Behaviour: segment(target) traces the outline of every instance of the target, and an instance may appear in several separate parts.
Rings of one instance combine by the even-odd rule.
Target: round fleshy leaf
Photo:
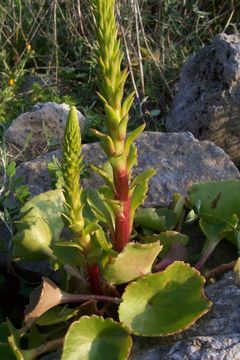
[[[42,326],[48,326],[58,324],[62,322],[66,321],[77,315],[78,311],[78,308],[77,310],[64,307],[60,306],[56,306],[56,307],[50,309],[46,312],[41,315],[36,321],[36,324]]]
[[[104,278],[112,284],[120,284],[128,282],[133,280],[146,274],[150,272],[154,261],[158,255],[162,248],[162,247],[158,241],[147,244],[133,243],[128,243],[124,249],[116,258],[114,263],[107,266],[103,273]]]
[[[17,225],[18,232],[13,239],[13,256],[22,260],[32,260],[32,261],[45,259],[50,252],[51,254],[50,246],[53,241],[58,240],[63,227],[63,222],[61,216],[61,212],[63,211],[64,201],[62,190],[58,189],[57,190],[53,190],[37,195],[26,203],[21,210],[21,215],[23,216]]]
[[[203,294],[203,285],[205,281],[198,271],[183,262],[175,262],[164,271],[160,273],[150,274],[143,277],[127,286],[122,298],[123,300],[119,308],[119,317],[121,322],[131,330],[135,335],[152,336],[163,336],[173,334],[181,331],[187,328],[191,325],[200,317],[209,310],[211,303]]]
[[[240,214],[240,180],[235,180],[215,181],[201,184],[195,184],[191,186],[188,190],[188,201],[190,202],[191,206],[195,208],[198,207],[199,209],[200,216],[212,221],[218,222],[225,221],[229,218],[231,218],[233,214]]]
[[[121,324],[116,322],[111,319],[103,319],[102,317],[94,316],[89,317],[83,316],[80,320],[73,323],[70,327],[66,335],[63,349],[62,360],[116,360],[123,360],[127,359],[131,348],[132,342],[128,332]]]
[[[161,232],[172,229],[176,226],[177,221],[177,217],[174,211],[175,210],[164,208],[158,208],[160,209],[152,208],[138,208],[135,214],[134,220],[134,224],[140,226],[145,227],[154,231]]]
[[[147,235],[142,237],[142,239],[145,243],[149,243],[154,241],[159,240],[161,245],[163,246],[162,250],[159,256],[161,258],[165,257],[166,254],[170,251],[173,244],[181,244],[184,246],[186,245],[189,239],[187,235],[171,230],[167,230],[169,231],[162,232],[159,234]]]

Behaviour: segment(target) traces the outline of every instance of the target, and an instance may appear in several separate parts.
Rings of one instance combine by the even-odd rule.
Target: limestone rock
[[[177,93],[174,99],[170,113],[166,120],[166,130],[175,132],[178,131],[191,131],[193,135],[199,139],[212,141],[227,152],[236,165],[240,165],[240,120],[239,116],[240,110],[240,35],[232,35],[220,34],[214,40],[212,44],[203,48],[193,55],[183,67]]]
[[[39,103],[34,106],[32,110],[19,116],[6,131],[6,139],[9,144],[11,152],[16,155],[24,149],[21,158],[18,157],[18,161],[22,161],[27,158],[28,160],[36,157],[49,149],[58,146],[63,136],[65,126],[69,110],[69,106],[66,104],[59,104],[52,102],[48,102],[46,103]],[[78,111],[79,122],[82,130],[83,130],[85,120],[82,114]],[[27,143],[26,150],[24,148]]]
[[[194,183],[214,180],[233,179],[239,178],[239,172],[226,154],[217,146],[210,142],[206,141],[200,142],[189,133],[168,133],[144,132],[139,138],[136,143],[138,150],[139,157],[137,173],[149,168],[157,168],[157,174],[150,182],[149,190],[147,199],[145,206],[169,206],[174,192],[179,192],[186,196],[187,188]],[[60,157],[60,151],[50,153],[31,161],[21,164],[18,168],[18,174],[24,177],[24,183],[29,185],[32,194],[37,194],[50,188],[50,177],[47,170],[47,164],[51,159],[53,155]],[[101,165],[105,161],[105,156],[98,143],[88,144],[83,146],[84,160],[87,163],[91,162],[97,165]],[[101,184],[100,178],[95,174],[90,178],[84,179],[84,185],[96,187]]]
[[[224,276],[222,280],[205,288],[205,292],[208,298],[213,301],[212,309],[197,322],[193,327],[177,336],[183,339],[177,340],[173,335],[166,338],[151,339],[149,338],[136,338],[134,344],[130,360],[156,360],[160,359],[165,360],[240,360],[240,325],[239,321],[240,309],[240,288],[235,284],[233,272],[229,272]]]

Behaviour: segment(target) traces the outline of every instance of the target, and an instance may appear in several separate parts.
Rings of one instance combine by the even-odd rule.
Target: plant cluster
[[[11,67],[8,63],[7,54],[5,49],[2,49],[0,53],[0,65],[1,69],[0,76],[1,81],[0,92],[0,101],[1,105],[0,112],[0,123],[1,127],[7,124],[9,120],[9,112],[12,113],[11,109],[11,105],[10,105],[15,97],[19,83],[23,77],[25,72],[25,68],[26,64],[33,55],[32,50],[31,52],[30,44],[27,44],[25,50],[15,66]],[[1,133],[3,129],[2,127]]]
[[[76,108],[72,106],[66,124],[63,143],[58,188],[36,196],[27,202],[21,209],[21,218],[17,225],[17,231],[13,239],[13,255],[14,259],[37,261],[47,259],[59,276],[57,283],[45,277],[40,286],[32,292],[29,304],[26,308],[22,328],[16,329],[9,319],[1,325],[0,353],[3,358],[23,360],[48,358],[44,354],[62,348],[62,352],[54,355],[63,360],[78,359],[127,359],[131,350],[132,341],[131,334],[141,336],[165,336],[175,334],[186,329],[210,309],[211,303],[204,295],[203,288],[205,280],[198,270],[179,260],[179,253],[183,254],[188,238],[177,231],[181,223],[184,207],[191,209],[187,217],[187,223],[197,218],[207,239],[202,255],[196,267],[200,268],[219,241],[227,237],[239,247],[239,217],[240,213],[239,180],[195,185],[190,188],[187,201],[180,195],[175,196],[172,209],[141,208],[147,193],[149,181],[156,171],[150,168],[134,177],[132,171],[137,164],[137,149],[134,142],[144,129],[144,124],[128,133],[129,112],[135,96],[135,91],[125,97],[124,90],[128,75],[128,69],[123,67],[123,58],[116,20],[114,0],[92,0],[96,38],[96,60],[98,71],[98,95],[104,106],[105,132],[91,130],[99,139],[108,161],[101,167],[91,165],[93,171],[103,178],[105,185],[98,189],[83,189],[79,173],[83,170],[83,162],[81,137]],[[73,303],[78,306],[65,306]],[[230,196],[229,188],[234,190]]]

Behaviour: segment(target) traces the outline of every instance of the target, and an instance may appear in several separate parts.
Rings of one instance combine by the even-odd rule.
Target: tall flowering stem
[[[123,55],[121,50],[120,41],[117,36],[118,32],[114,10],[115,0],[92,0],[96,24],[97,52],[99,88],[99,96],[104,104],[107,133],[94,132],[100,138],[102,146],[107,155],[112,166],[113,174],[113,179],[115,194],[115,200],[121,201],[122,207],[122,211],[118,211],[115,215],[115,232],[113,241],[116,250],[120,252],[129,241],[132,229],[132,220],[130,212],[130,207],[131,197],[129,183],[130,185],[130,167],[128,163],[129,157],[129,150],[126,146],[126,133],[129,116],[128,114],[134,98],[134,91],[123,101],[124,86],[128,75],[127,69],[121,70]]]
[[[81,200],[82,187],[80,185],[80,175],[82,158],[81,153],[82,150],[80,129],[78,121],[77,111],[75,107],[71,107],[65,128],[64,138],[62,148],[62,170],[64,181],[63,189],[65,198],[66,210],[63,215],[69,227],[78,238],[84,248],[87,245],[82,243],[82,235],[84,227],[84,221],[82,213],[83,211],[83,207]]]
[[[72,232],[74,236],[74,241],[78,243],[81,247],[84,255],[87,256],[92,249],[91,234],[86,229],[86,222],[83,216],[83,209],[84,205],[81,199],[82,191],[82,187],[80,183],[80,174],[82,163],[82,157],[81,153],[82,151],[80,127],[79,125],[77,111],[75,107],[71,107],[65,128],[64,138],[62,148],[62,171],[64,182],[63,190],[65,199],[65,211],[63,214],[64,219],[69,228]],[[101,286],[98,266],[95,262],[90,264],[87,262],[86,267],[89,277],[91,288],[93,293],[100,293]]]

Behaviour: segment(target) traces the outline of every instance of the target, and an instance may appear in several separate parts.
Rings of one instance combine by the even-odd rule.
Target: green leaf
[[[238,218],[235,214],[231,216],[233,217],[226,222],[221,222],[217,223],[211,222],[206,221],[204,218],[201,218],[199,222],[200,227],[206,237],[210,239],[219,238],[219,240],[223,239],[227,234],[233,231],[236,227],[238,223]]]
[[[195,207],[196,203],[200,203],[199,214],[201,217],[205,217],[211,220],[214,219],[218,220],[225,219],[225,220],[230,217],[234,214],[240,215],[240,180],[229,180],[225,181],[220,181],[210,182],[202,184],[196,184],[190,187],[188,191],[188,200],[192,207]]]
[[[172,229],[176,226],[177,222],[177,218],[175,213],[174,210],[165,208],[158,208],[160,209],[152,208],[141,208],[136,210],[134,220],[135,225],[137,225],[145,227],[150,229],[154,231],[161,232]]]
[[[183,212],[185,203],[185,199],[184,196],[178,193],[174,193],[173,196],[173,201],[174,205],[173,208],[174,212],[176,215],[176,222],[178,223],[180,219]]]
[[[111,106],[106,103],[104,104],[104,108],[105,110],[107,123],[109,124],[109,128],[114,131],[115,130],[118,128],[118,124],[120,120],[118,112],[114,110]]]
[[[236,215],[233,215],[231,220],[230,218],[228,222],[222,222],[216,223],[207,221],[203,218],[200,219],[199,224],[202,231],[206,237],[207,238],[205,242],[202,251],[202,255],[206,252],[208,256],[209,256],[218,244],[223,238],[227,237],[228,233],[229,235],[238,224],[238,219]]]
[[[128,121],[129,121],[129,117],[128,113],[124,115],[120,121],[118,126],[118,130],[119,138],[124,139],[126,136]]]
[[[137,176],[134,180],[131,187],[131,210],[130,208],[132,220],[135,212],[138,207],[143,204],[144,201],[148,190],[148,183],[151,177],[155,175],[157,172],[153,169],[148,169],[142,173]]]
[[[95,172],[100,176],[103,178],[107,185],[111,188],[114,193],[115,191],[115,187],[113,181],[113,179],[106,171],[99,167],[92,164],[90,166],[94,172]]]
[[[85,220],[86,226],[83,231],[83,236],[91,235],[92,234],[98,230],[100,229],[100,227],[96,221],[94,222],[88,222],[87,219]]]
[[[107,224],[109,228],[112,233],[114,232],[115,216],[113,211],[111,207],[105,202],[103,197],[97,190],[93,189],[88,189],[87,192],[87,201],[92,211],[96,216],[98,220],[102,222]]]
[[[203,184],[194,184],[188,191],[189,196],[188,200],[190,204],[197,213],[200,219],[199,223],[202,230],[207,237],[202,252],[203,255],[197,264],[197,267],[200,268],[220,241],[225,237],[231,239],[237,247],[239,246],[236,235],[240,214],[240,180],[229,180],[225,181],[210,182]]]
[[[198,216],[194,210],[190,210],[185,219],[184,224],[191,224],[197,221],[198,220]]]
[[[128,114],[134,100],[135,95],[135,91],[134,91],[130,93],[126,98],[123,103],[122,108],[122,114],[121,114],[123,118],[126,114]]]
[[[11,178],[11,177],[15,176],[16,172],[16,162],[14,161],[10,161],[6,168],[6,173],[7,177]]]
[[[102,228],[98,228],[100,229],[95,233],[93,238],[100,248],[110,255],[112,256],[116,256],[117,252],[112,249],[112,245],[108,239],[107,238],[105,233]]]
[[[132,342],[130,335],[121,324],[116,322],[111,319],[103,319],[102,317],[92,316],[91,317],[83,316],[80,320],[73,323],[70,327],[66,335],[63,349],[62,360],[112,360],[114,359],[123,360],[127,359],[131,348]]]
[[[186,329],[194,323],[199,318],[209,310],[211,302],[205,298],[203,291],[204,279],[197,270],[182,262],[175,262],[164,271],[160,273],[150,274],[141,278],[127,286],[122,298],[122,302],[119,308],[119,318],[122,323],[129,328],[130,331],[137,335],[148,336],[164,336],[177,333]]]
[[[109,198],[105,198],[104,200],[106,204],[110,206],[110,207],[113,211],[116,216],[123,213],[123,206],[122,202],[118,200],[114,200]]]
[[[18,232],[13,239],[13,255],[16,259],[20,257],[23,260],[41,260],[47,257],[51,252],[50,246],[53,242],[58,240],[61,232],[63,228],[63,224],[61,216],[61,212],[63,211],[64,201],[62,190],[56,189],[41,194],[34,197],[23,206],[21,210],[21,214],[25,214],[17,225]]]
[[[45,342],[46,338],[38,329],[36,325],[34,323],[29,330],[29,331],[27,334],[28,343],[27,341],[28,347],[29,349],[34,348],[40,346]],[[56,332],[54,335],[56,336]]]
[[[146,125],[147,124],[143,124],[141,125],[131,132],[129,134],[127,138],[125,146],[126,154],[128,154],[130,149],[131,144],[136,140],[143,131]]]
[[[182,234],[178,232],[169,230],[170,231],[162,232],[159,236],[160,244],[163,245],[163,249],[160,255],[161,259],[163,257],[170,251],[172,244],[179,243],[183,244],[181,245],[186,245],[189,240],[188,236],[184,234]]]
[[[114,156],[115,152],[115,147],[113,142],[110,136],[99,131],[94,129],[91,129],[92,133],[100,139],[100,144],[102,148],[107,155],[108,157]]]
[[[157,171],[154,169],[147,169],[135,177],[131,184],[131,188],[132,188],[137,185],[141,185],[142,183],[147,181],[155,175],[156,175]]]
[[[16,260],[27,260],[36,261],[43,260],[50,256],[51,252],[50,246],[52,238],[52,234],[47,223],[41,218],[39,218],[35,220],[35,223],[30,228],[16,234],[13,239],[13,255]]]
[[[136,144],[131,144],[129,151],[129,153],[127,159],[127,168],[129,173],[130,173],[133,167],[133,166],[137,165],[137,149],[135,145]]]
[[[148,273],[151,272],[152,265],[162,248],[158,240],[154,243],[147,244],[133,243],[128,243],[124,249],[116,258],[113,264],[107,265],[103,273],[103,277],[111,284],[120,284],[125,283],[131,281]]]
[[[148,190],[148,186],[145,182],[134,187],[131,198],[131,216],[133,219],[136,210],[139,206],[143,204]]]
[[[53,253],[56,257],[58,261],[64,265],[67,264],[72,265],[83,266],[84,262],[83,250],[82,249],[77,243],[69,241],[60,241],[53,244]]]
[[[143,241],[148,243],[151,242],[158,240],[160,241],[160,243],[163,247],[159,257],[162,258],[170,251],[172,245],[177,243],[181,243],[182,245],[186,245],[189,239],[187,235],[175,231],[169,230],[165,232],[161,232],[160,234],[148,235],[143,237]]]
[[[42,326],[47,326],[59,324],[59,323],[64,322],[72,318],[78,314],[78,310],[60,306],[56,306],[56,307],[50,309],[42,315],[36,320],[36,324]]]

